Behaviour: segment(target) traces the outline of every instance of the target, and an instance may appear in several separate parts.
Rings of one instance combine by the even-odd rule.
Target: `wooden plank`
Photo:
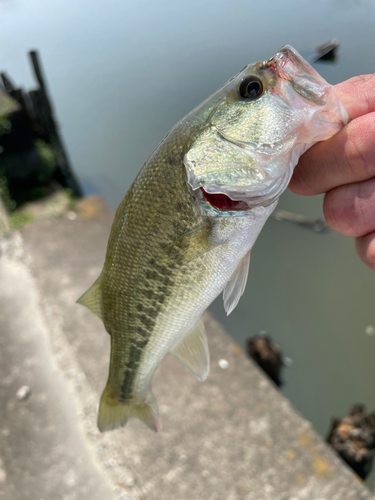
[[[4,235],[9,229],[9,225],[8,216],[4,206],[4,204],[0,196],[0,237]]]
[[[47,87],[40,61],[37,51],[30,51],[29,53],[34,73],[37,80],[40,86],[40,91],[34,91],[29,93],[34,106],[35,114],[39,118],[51,145],[54,149],[58,166],[65,181],[67,187],[71,190],[74,196],[78,197],[82,197],[82,191],[74,174],[70,164],[57,122],[54,116],[52,106],[48,94]]]
[[[13,84],[6,74],[3,72],[1,72],[0,75],[5,91],[9,94],[14,90],[14,88]]]
[[[0,75],[3,85],[5,91],[15,102],[19,104],[27,116],[33,126],[33,117],[32,110],[29,103],[27,101],[27,97],[24,92],[22,88],[16,88],[10,78],[3,71]],[[9,111],[16,111],[13,109]]]

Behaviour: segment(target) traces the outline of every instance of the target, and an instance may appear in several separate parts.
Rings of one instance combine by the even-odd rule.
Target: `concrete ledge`
[[[59,499],[69,500],[88,499],[99,500],[112,498],[112,487],[90,456],[84,437],[77,425],[77,408],[74,399],[53,358],[49,344],[49,332],[40,307],[40,296],[34,279],[25,260],[22,238],[19,233],[14,233],[0,240],[0,454],[0,500]]]
[[[69,457],[71,438],[77,443],[72,468],[81,479],[81,470],[77,461],[84,462],[88,477],[108,491],[100,497],[81,493],[76,496],[54,496],[47,492],[42,496],[39,491],[29,493],[29,499],[86,498],[158,499],[201,500],[350,500],[369,499],[373,496],[315,433],[308,422],[301,417],[233,342],[212,317],[205,316],[211,354],[211,372],[207,381],[201,384],[171,356],[166,356],[154,379],[154,392],[158,400],[163,424],[163,432],[156,435],[135,419],[124,429],[103,434],[96,429],[96,415],[99,398],[107,377],[109,354],[109,338],[100,321],[74,302],[100,273],[113,214],[99,198],[88,198],[78,203],[74,212],[57,219],[38,222],[24,228],[23,235],[26,257],[17,257],[32,274],[37,293],[33,300],[35,310],[48,335],[59,371],[49,372],[49,385],[60,384],[60,388],[49,402],[57,434],[63,428],[65,440],[59,444]],[[15,333],[20,327],[11,322],[24,310],[25,298],[17,302],[2,328],[13,332],[4,338],[13,346],[0,366],[0,381],[7,377],[18,359],[17,351],[21,341]],[[16,439],[7,442],[10,458],[5,461],[3,467],[8,479],[6,493],[1,498],[8,500],[17,489],[13,472],[16,460],[22,460],[23,452]],[[22,439],[25,446],[38,445],[43,432],[29,429]],[[16,413],[12,413],[14,422],[8,419],[7,428],[10,434],[18,433],[27,425],[25,420],[17,423]],[[41,366],[48,365],[51,355],[47,348],[33,359]],[[39,411],[41,404],[33,391],[28,401],[31,414]],[[5,300],[4,282],[0,281],[0,310],[10,306]],[[33,469],[34,476],[42,478],[46,467],[45,461]],[[14,389],[9,393],[5,387],[1,397],[1,403],[14,396]],[[22,326],[23,334],[36,326],[33,319]],[[57,444],[51,441],[51,448],[44,453],[53,458]],[[29,474],[31,465],[24,460],[24,472]],[[223,358],[229,366],[223,370],[218,363]],[[15,298],[19,296],[16,281],[12,287]],[[68,405],[61,394],[70,393]],[[27,281],[19,282],[19,287],[27,288]],[[112,486],[112,493],[108,490],[107,479]]]

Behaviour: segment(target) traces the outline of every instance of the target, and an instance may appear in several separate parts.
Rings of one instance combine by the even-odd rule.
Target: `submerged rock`
[[[357,404],[352,407],[347,416],[341,419],[333,419],[327,441],[347,464],[352,468],[357,475],[365,480],[372,468],[374,456],[375,438],[375,413],[366,414],[364,405]]]
[[[269,336],[264,333],[261,333],[249,339],[248,344],[248,354],[272,380],[278,387],[281,387],[283,383],[280,377],[281,375],[281,370],[284,364],[282,352],[279,346],[276,345]]]

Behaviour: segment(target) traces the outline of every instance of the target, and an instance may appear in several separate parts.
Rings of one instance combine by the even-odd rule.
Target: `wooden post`
[[[12,82],[6,74],[3,71],[0,75],[4,88],[7,94],[19,104],[25,113],[32,124],[33,120],[32,111],[27,104],[25,99],[25,95],[22,88],[16,88]]]
[[[5,91],[9,94],[11,94],[13,90],[14,92],[14,87],[12,83],[8,77],[4,72],[1,72],[0,75]]]
[[[9,229],[9,227],[8,216],[1,198],[0,196],[0,237],[2,237]]]
[[[34,91],[30,93],[30,97],[34,105],[36,115],[42,120],[42,124],[48,134],[51,144],[54,149],[58,165],[68,188],[72,191],[73,195],[78,197],[82,196],[82,191],[72,171],[63,143],[56,120],[55,120],[51,102],[49,98],[46,84],[38,54],[36,51],[30,51],[29,53],[34,73],[40,87],[39,91]]]

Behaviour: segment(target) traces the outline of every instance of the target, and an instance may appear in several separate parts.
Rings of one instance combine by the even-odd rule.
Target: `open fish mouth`
[[[202,188],[200,188],[204,200],[206,201],[215,209],[222,212],[241,212],[246,211],[250,209],[249,205],[245,202],[241,200],[233,200],[225,194],[221,193],[209,193]]]
[[[239,191],[237,186],[230,186],[204,185],[199,189],[203,195],[203,199],[216,209],[223,212],[242,212],[258,206],[269,206],[275,202],[286,188],[289,182],[293,172],[293,166],[287,169],[283,175],[263,183],[260,185],[248,186],[246,190]]]
[[[285,165],[283,158],[293,147],[295,141],[284,141],[282,155],[280,155],[280,149],[274,144],[275,151],[273,155],[268,152],[257,152],[238,142],[227,138],[224,134],[219,133],[214,126],[210,128],[206,135],[210,138],[202,140],[204,148],[193,148],[185,155],[184,162],[187,174],[187,181],[190,186],[198,195],[203,194],[203,200],[207,202],[217,210],[226,212],[231,211],[235,212],[244,211],[259,205],[267,206],[273,203],[287,187],[293,170],[291,166]],[[214,146],[221,153],[212,160],[209,155]]]

